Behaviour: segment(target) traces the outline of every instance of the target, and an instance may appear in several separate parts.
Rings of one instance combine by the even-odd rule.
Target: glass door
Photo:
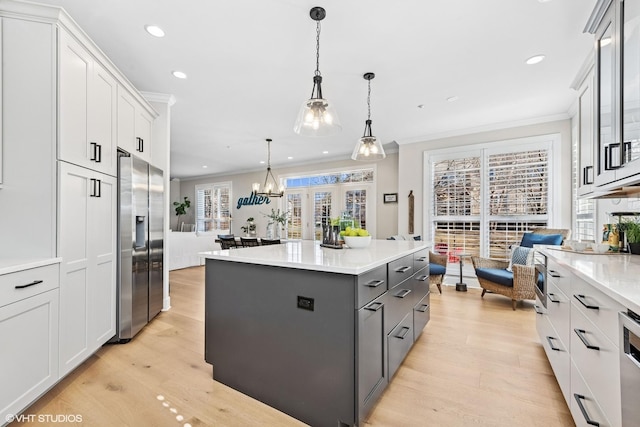
[[[622,101],[622,139],[623,143],[622,152],[623,156],[622,161],[625,167],[621,173],[624,177],[640,173],[640,21],[640,1],[625,1],[620,3],[622,8],[623,32],[621,39],[623,40],[622,73],[623,86]]]

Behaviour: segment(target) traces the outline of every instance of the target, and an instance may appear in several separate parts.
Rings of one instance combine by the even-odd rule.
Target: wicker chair
[[[441,287],[446,272],[447,262],[447,254],[439,255],[432,252],[429,252],[429,266],[430,270],[429,279],[429,285],[436,285],[441,295]]]
[[[535,288],[538,276],[534,266],[527,266],[514,264],[512,266],[512,278],[510,282],[513,286],[508,286],[479,276],[477,270],[478,280],[483,290],[481,295],[483,298],[487,291],[503,295],[512,299],[512,307],[515,311],[517,301],[527,299],[536,299]],[[500,271],[505,278],[511,276],[506,270],[509,265],[509,261],[484,258],[473,256],[472,261],[474,269],[495,269]],[[564,229],[548,229],[535,229],[531,231],[532,234],[541,235],[548,235],[557,234],[562,235],[564,241],[570,237],[570,230]]]

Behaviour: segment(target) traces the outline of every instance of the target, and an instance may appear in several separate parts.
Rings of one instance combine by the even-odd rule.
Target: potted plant
[[[253,217],[248,217],[247,221],[245,226],[241,226],[242,231],[247,235],[250,236],[255,236],[256,232],[256,225]]]
[[[272,239],[279,239],[281,236],[281,231],[283,230],[289,215],[289,211],[281,212],[279,208],[278,210],[271,209],[271,214],[262,214],[270,219],[267,225],[267,238]]]
[[[622,228],[626,236],[629,252],[633,254],[640,254],[640,223],[632,220],[622,223],[625,225]]]
[[[177,218],[176,227],[176,231],[179,231],[180,227],[179,226],[179,222],[180,216],[185,215],[186,215],[186,211],[190,206],[191,202],[189,201],[187,196],[185,196],[183,202],[172,202],[175,207],[175,211]]]

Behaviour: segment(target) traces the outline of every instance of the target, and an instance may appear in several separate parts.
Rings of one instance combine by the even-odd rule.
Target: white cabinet
[[[59,162],[60,255],[62,257],[60,295],[60,371],[62,376],[77,366],[115,334],[116,296],[116,213],[117,181],[113,177],[63,162]]]
[[[593,69],[591,69],[578,89],[577,110],[578,154],[577,152],[578,168],[578,196],[584,196],[592,193],[595,175],[594,168],[594,89],[594,76]]]
[[[91,55],[75,38],[60,28],[58,53],[59,87],[58,109],[59,125],[58,154],[59,159],[115,176],[117,172],[116,157],[116,102],[117,84],[115,80]]]
[[[31,268],[0,276],[0,336],[3,342],[0,352],[0,385],[0,422],[5,422],[7,415],[20,413],[25,407],[51,387],[58,379],[58,294],[59,272],[57,263],[37,268]]]
[[[153,118],[149,112],[136,100],[126,88],[119,86],[118,91],[117,127],[118,145],[121,149],[133,154],[150,163],[152,146],[151,135],[151,129]]]
[[[56,249],[56,235],[55,140],[55,101],[56,89],[54,77],[55,59],[51,51],[55,38],[54,25],[47,23],[1,17],[1,86],[2,164],[3,181],[0,195],[0,259],[41,257],[46,258],[54,257]]]

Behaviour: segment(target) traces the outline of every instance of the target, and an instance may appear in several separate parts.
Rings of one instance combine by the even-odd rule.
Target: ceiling
[[[402,144],[523,123],[564,118],[576,95],[569,87],[593,46],[591,35],[582,32],[596,0],[468,0],[446,1],[404,0],[149,0],[40,0],[63,7],[139,90],[173,95],[177,100],[171,111],[171,177],[183,178],[234,173],[263,169],[267,154],[266,138],[272,138],[272,167],[348,158],[358,138],[362,136],[367,115],[367,83],[361,75],[372,71],[371,114],[373,132],[391,150]],[[315,65],[315,22],[308,15],[312,6],[323,6],[328,14],[321,24],[320,59],[324,96],[335,104],[343,129],[336,136],[313,138],[297,136],[292,129],[300,104],[310,96]],[[143,30],[148,23],[160,26],[167,36],[154,38]],[[544,62],[526,66],[525,59],[538,54],[546,55]],[[178,69],[189,77],[181,81],[170,74]]]

